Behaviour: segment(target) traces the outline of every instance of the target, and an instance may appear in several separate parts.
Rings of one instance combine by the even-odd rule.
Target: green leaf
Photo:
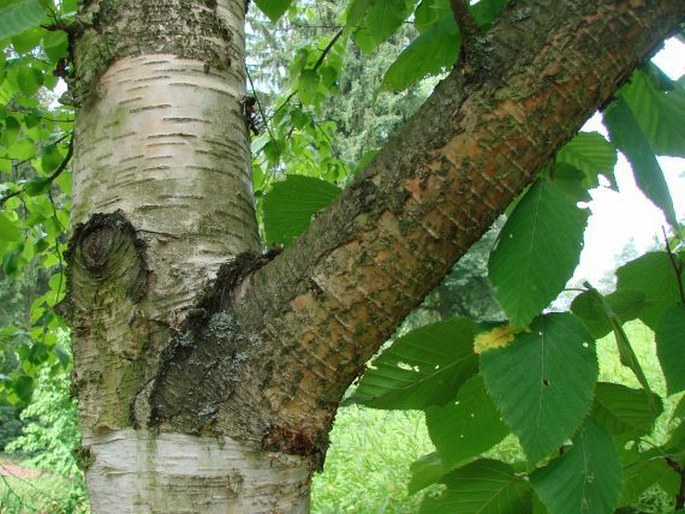
[[[412,85],[427,76],[437,74],[446,67],[453,65],[458,56],[461,39],[453,19],[447,18],[442,20],[415,38],[408,47],[404,49],[397,59],[393,62],[386,72],[381,85],[382,90],[400,91]]]
[[[43,84],[43,77],[39,70],[31,67],[22,67],[17,72],[17,82],[20,90],[25,97],[32,97]]]
[[[685,157],[685,103],[685,91],[678,87],[661,90],[656,76],[643,70],[636,70],[631,77],[630,82],[623,87],[618,93],[626,102],[654,152],[659,155],[666,155],[678,157]]]
[[[620,499],[617,506],[627,506],[637,501],[643,492],[648,488],[670,474],[675,474],[673,470],[669,467],[664,458],[659,457],[635,462],[623,468],[623,482]]]
[[[628,338],[622,326],[622,322],[614,312],[602,294],[594,288],[586,281],[584,285],[593,297],[614,332],[621,364],[631,369],[641,385],[649,394],[648,398],[654,410],[658,410],[649,384],[645,374]]]
[[[366,11],[366,15],[361,26],[354,34],[354,39],[357,44],[363,51],[368,52],[372,51],[381,43],[388,39],[398,29],[411,13],[414,2],[405,0],[374,0],[369,6]]]
[[[521,199],[501,231],[497,245],[489,260],[489,277],[496,289],[496,296],[514,327],[524,327],[562,291],[578,263],[584,232],[589,212],[576,206],[576,201],[565,193],[557,184],[547,179],[539,179]]]
[[[633,389],[619,384],[600,382],[596,387],[592,415],[593,420],[600,425],[610,433],[615,435],[626,434],[632,438],[647,434],[652,431],[656,419],[663,409],[659,396],[650,401],[649,393],[641,389]],[[656,410],[652,408],[653,403],[659,407]]]
[[[440,496],[436,498],[426,497],[419,512],[427,514],[499,514],[503,513],[512,514],[529,514],[531,506],[530,484],[524,478],[516,475],[513,468],[507,464],[499,461],[488,459],[483,459],[474,462],[448,475],[448,489]]]
[[[308,227],[314,214],[328,205],[335,199],[340,192],[339,188],[325,181],[316,178],[297,175],[288,175],[286,180],[275,184],[271,190],[265,195],[263,203],[265,233],[268,241],[288,245]]]
[[[503,439],[509,432],[508,427],[501,421],[501,415],[488,395],[481,375],[476,375],[468,380],[460,389],[455,399],[443,406],[430,407],[426,411],[426,423],[431,439],[439,453],[444,466],[448,470],[458,465],[467,459],[486,451]]]
[[[645,307],[640,311],[639,318],[654,331],[657,331],[660,318],[665,310],[680,302],[679,288],[676,274],[667,252],[660,251],[647,253],[619,268],[616,273],[618,278],[617,285],[617,290],[634,290],[642,292],[645,296]],[[680,252],[674,256],[681,263],[685,261],[685,252]],[[685,288],[685,277],[680,276],[681,284]]]
[[[13,384],[13,390],[21,401],[27,403],[31,400],[34,388],[34,380],[30,376],[22,375],[15,380]]]
[[[23,238],[22,231],[18,228],[16,223],[12,222],[6,215],[0,213],[0,241],[21,241]]]
[[[352,0],[349,5],[347,9],[346,16],[346,22],[349,27],[358,28],[359,25],[363,20],[369,7],[373,0]]]
[[[23,189],[25,193],[29,196],[37,196],[42,194],[46,192],[50,189],[51,185],[51,181],[44,177],[34,177],[26,182]]]
[[[20,0],[1,8],[0,9],[0,39],[11,37],[24,31],[30,28],[39,26],[47,14],[38,0]]]
[[[462,318],[453,318],[416,329],[397,339],[392,345],[373,361],[363,376],[356,390],[346,403],[359,403],[370,407],[392,409],[424,409],[432,405],[441,405],[453,399],[464,382],[476,372],[478,364],[477,356],[473,351],[474,325],[470,320]]]
[[[481,30],[486,31],[498,18],[510,0],[481,0],[470,7],[473,17]]]
[[[556,158],[557,162],[564,162],[585,173],[584,185],[588,188],[599,187],[598,175],[601,174],[608,178],[613,188],[617,188],[613,172],[617,159],[617,152],[615,147],[600,134],[596,132],[579,132],[574,138],[561,149]]]
[[[610,437],[604,430],[588,420],[573,440],[573,446],[547,466],[537,470],[530,477],[535,492],[549,510],[555,514],[581,514],[585,513],[602,514],[611,514],[619,498],[621,486],[621,467]]]
[[[669,395],[685,390],[685,305],[680,304],[670,308],[663,313],[656,331],[657,354],[666,380],[667,390]]]
[[[292,0],[255,0],[256,5],[269,17],[272,22],[276,22],[287,10],[292,2]]]
[[[437,452],[433,452],[423,456],[411,463],[410,467],[411,477],[408,486],[408,490],[409,494],[413,494],[431,485],[439,482],[445,473],[440,457]]]
[[[596,340],[605,336],[613,330],[612,325],[603,308],[601,300],[591,291],[586,291],[576,297],[571,305],[571,310],[585,325]],[[620,324],[635,319],[648,304],[644,292],[627,289],[620,289],[604,297],[611,310],[616,316]]]
[[[447,15],[449,14],[449,4],[444,0],[422,0],[417,7],[414,13],[414,27],[421,33],[432,27],[443,19]],[[455,28],[455,34],[456,32],[456,25],[453,21]]]
[[[583,326],[570,314],[551,314],[539,318],[531,325],[530,330],[516,334],[513,342],[504,347],[483,352],[480,356],[481,372],[490,395],[502,413],[505,421],[518,437],[530,462],[536,462],[556,449],[578,429],[591,407],[598,368],[594,342]]]
[[[630,162],[636,182],[639,187],[646,197],[662,210],[668,222],[678,231],[678,223],[670,193],[662,171],[650,144],[627,103],[620,97],[611,103],[604,113],[604,120],[613,141],[625,155]]]

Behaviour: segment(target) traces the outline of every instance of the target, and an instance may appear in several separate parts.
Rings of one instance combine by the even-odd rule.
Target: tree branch
[[[496,217],[597,108],[622,84],[630,73],[685,16],[685,3],[680,0],[646,0],[626,6],[623,0],[538,1],[527,4],[530,16],[516,16],[515,1],[487,35],[491,41],[495,76],[480,76],[468,82],[457,68],[437,88],[420,110],[327,209],[321,211],[306,232],[279,256],[243,280],[222,302],[223,316],[228,316],[247,340],[256,341],[245,349],[247,362],[259,363],[259,367],[246,366],[239,377],[229,377],[235,387],[223,417],[245,410],[271,413],[265,419],[250,419],[248,430],[272,444],[275,434],[301,434],[308,441],[326,433],[342,393],[399,323],[443,277],[453,264],[484,233]],[[186,383],[182,366],[178,366],[163,379],[180,387]],[[191,350],[201,356],[209,350],[199,345]],[[521,47],[510,43],[524,38],[527,44]]]

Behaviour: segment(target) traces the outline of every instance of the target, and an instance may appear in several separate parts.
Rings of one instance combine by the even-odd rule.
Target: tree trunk
[[[244,96],[244,0],[92,0],[84,3],[72,38],[76,77],[72,88],[77,106],[68,310],[73,328],[74,378],[84,439],[81,452],[94,512],[307,512],[311,472],[323,465],[330,426],[341,395],[379,346],[524,186],[685,15],[683,0],[515,0],[485,39],[483,51],[441,83],[421,110],[293,245],[277,257],[260,255],[249,168],[249,141],[241,106]]]

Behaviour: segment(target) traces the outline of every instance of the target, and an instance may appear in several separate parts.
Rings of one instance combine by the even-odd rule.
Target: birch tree
[[[623,394],[598,385],[590,311],[616,331],[623,359],[644,386],[640,396],[655,412],[660,408],[620,332],[621,320],[591,284],[573,314],[539,315],[562,288],[576,264],[587,212],[577,207],[598,174],[557,153],[599,107],[605,110],[614,145],[629,154],[643,142],[631,130],[631,97],[616,93],[665,38],[679,31],[685,18],[683,0],[590,0],[485,2],[480,11],[461,1],[352,1],[345,12],[345,30],[362,46],[376,46],[414,12],[435,52],[449,48],[454,65],[425,103],[340,193],[309,184],[284,190],[331,200],[285,248],[266,250],[257,222],[251,172],[245,67],[245,0],[88,0],[72,18],[37,0],[4,2],[0,28],[4,37],[40,30],[43,46],[52,33],[66,34],[66,51],[56,70],[67,80],[74,112],[73,139],[60,155],[71,161],[71,209],[67,252],[67,293],[59,308],[71,325],[74,357],[73,382],[84,440],[78,452],[86,473],[93,512],[308,512],[310,476],[324,464],[330,428],[344,392],[398,325],[520,193],[531,186],[518,204],[520,224],[535,219],[543,240],[511,223],[502,234],[489,271],[510,324],[483,331],[466,319],[451,320],[408,338],[378,365],[382,383],[361,380],[355,402],[425,409],[446,404],[459,395],[482,406],[497,433],[478,443],[484,451],[511,430],[518,436],[528,459],[530,481],[501,463],[443,451],[443,472],[454,472],[443,498],[426,502],[426,512],[452,512],[459,499],[460,478],[500,477],[500,512],[530,512],[534,494],[550,512],[611,512],[620,501],[621,466],[604,421],[591,413],[593,399]],[[667,271],[674,296],[638,315],[666,325],[661,334],[669,393],[683,390],[683,361],[673,349],[683,322],[682,267]],[[63,161],[36,178],[7,187],[2,205],[49,190],[66,166]],[[650,175],[643,187],[677,230],[668,192]],[[421,336],[434,341],[442,359],[427,371],[416,357]],[[523,230],[542,257],[517,263],[500,257],[515,254]],[[679,153],[683,136],[655,117],[645,136],[647,143],[665,139],[653,135],[664,126]],[[290,7],[288,0],[256,2],[274,20]],[[682,445],[664,461],[683,479]],[[386,79],[403,85],[410,49],[401,62]],[[22,237],[6,227],[17,218],[4,214],[0,221],[7,242]],[[414,373],[406,388],[393,383],[393,369]],[[436,72],[414,55],[416,75]],[[669,250],[658,257],[668,264],[683,257]],[[682,84],[671,83],[672,99],[682,94]],[[625,284],[641,282],[624,271]],[[546,216],[527,218],[525,208]],[[542,361],[542,370],[524,364]]]

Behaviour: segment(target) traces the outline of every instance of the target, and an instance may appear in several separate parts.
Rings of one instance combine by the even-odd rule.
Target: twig
[[[672,267],[674,271],[676,276],[676,280],[680,298],[681,303],[685,306],[685,292],[683,288],[682,279],[683,266],[681,262],[678,261],[676,257],[671,250],[667,235],[665,228],[662,225],[662,232],[663,232],[666,250]]]
[[[475,19],[470,11],[466,0],[450,0],[451,6],[455,21],[460,31],[462,42],[462,54],[467,55],[471,54],[475,44],[476,40],[481,34]]]
[[[344,29],[341,27],[331,39],[328,44],[323,50],[321,55],[311,70],[316,71],[322,65],[326,57],[333,47],[339,38],[343,35]]]
[[[73,133],[71,133],[71,138],[68,146],[67,153],[60,164],[51,175],[46,178],[46,182],[52,182],[66,169],[73,154]],[[2,207],[10,198],[18,196],[24,192],[24,185],[14,191],[8,193],[0,197],[0,207]],[[67,136],[61,137],[57,142],[63,141]],[[27,159],[20,163],[28,162],[31,159]]]
[[[253,96],[255,99],[256,104],[267,131],[271,139],[275,139],[272,132],[270,127],[264,110],[262,104],[259,99],[249,70],[246,65],[245,68],[249,83],[252,90]]]

